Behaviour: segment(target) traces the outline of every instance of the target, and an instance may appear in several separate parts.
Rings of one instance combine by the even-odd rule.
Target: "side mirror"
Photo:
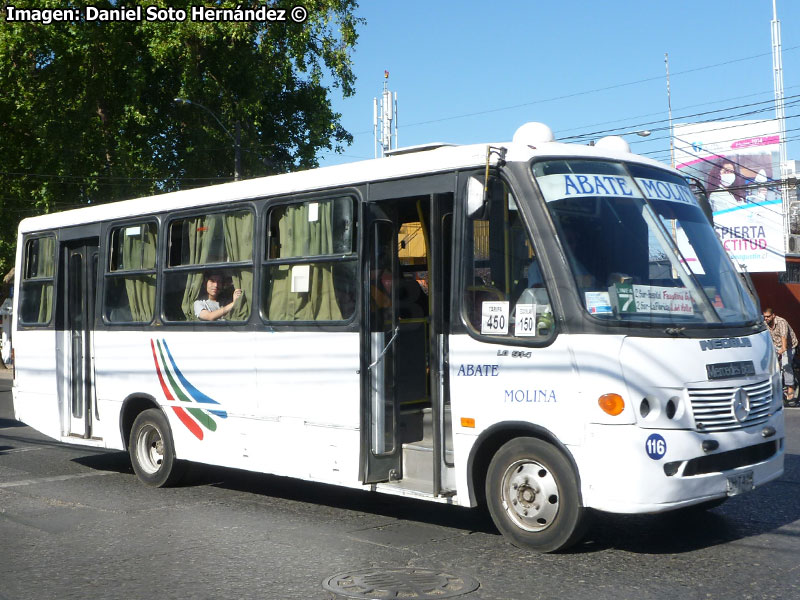
[[[473,176],[469,178],[467,185],[467,213],[469,217],[474,217],[480,213],[484,207],[485,203],[485,191],[483,182],[476,177]]]
[[[697,178],[690,176],[684,176],[685,181],[686,181],[698,202],[699,206],[710,223],[713,227],[713,213],[707,193],[701,181]]]
[[[491,178],[490,177],[491,158],[493,154],[497,155],[497,166],[501,168],[505,163],[506,149],[502,147],[487,146],[484,180],[483,182],[475,176],[471,176],[467,185],[467,213],[470,218],[482,218],[489,203]]]

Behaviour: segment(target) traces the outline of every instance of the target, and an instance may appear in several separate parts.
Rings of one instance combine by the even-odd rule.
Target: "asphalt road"
[[[404,570],[450,582],[436,598],[473,580],[478,589],[461,597],[468,599],[625,599],[800,598],[800,409],[787,410],[788,439],[785,475],[779,480],[700,515],[623,516],[597,515],[584,542],[566,554],[536,555],[509,546],[482,512],[225,469],[194,469],[188,485],[170,489],[150,489],[137,482],[125,454],[82,449],[59,444],[12,420],[9,378],[0,368],[0,600],[93,599],[301,599],[337,597],[322,586],[334,575],[368,569],[385,582]],[[369,579],[349,577],[337,590]]]

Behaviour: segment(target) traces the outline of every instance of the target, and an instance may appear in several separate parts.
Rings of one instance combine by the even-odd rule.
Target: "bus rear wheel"
[[[489,511],[497,528],[516,546],[541,552],[553,552],[565,549],[577,542],[584,534],[586,525],[585,510],[581,505],[578,479],[567,457],[552,445],[535,438],[523,437],[510,440],[497,451],[489,465],[486,482],[486,498]]]
[[[159,409],[148,409],[139,414],[134,421],[129,438],[129,450],[132,466],[139,479],[144,483],[153,487],[163,487],[176,484],[183,472],[182,463],[175,458],[174,445],[169,424],[164,414]]]

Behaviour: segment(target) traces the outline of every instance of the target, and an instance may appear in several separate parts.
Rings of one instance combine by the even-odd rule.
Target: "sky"
[[[775,115],[771,34],[773,0],[606,0],[510,0],[494,3],[465,0],[362,0],[356,14],[367,22],[359,27],[359,41],[352,55],[357,93],[343,100],[340,90],[332,90],[334,109],[342,114],[342,124],[354,137],[354,143],[341,154],[326,152],[319,157],[321,166],[374,158],[373,98],[382,94],[385,70],[389,71],[388,88],[398,94],[398,139],[400,147],[432,142],[464,144],[509,141],[520,124],[534,120],[550,125],[557,139],[612,129],[618,133],[653,130],[649,138],[626,135],[633,151],[670,163],[668,100],[675,124],[712,119],[766,119]],[[800,0],[776,0],[781,29],[788,158],[800,160],[800,104],[790,104],[800,97]],[[667,90],[665,52],[669,58],[669,97]],[[757,111],[755,115],[737,116],[744,112]]]

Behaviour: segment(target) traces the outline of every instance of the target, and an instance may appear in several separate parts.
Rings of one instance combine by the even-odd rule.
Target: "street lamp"
[[[639,130],[637,131],[630,131],[612,134],[596,141],[595,140],[591,140],[588,145],[590,146],[594,146],[603,142],[601,145],[609,145],[609,143],[615,143],[611,140],[615,140],[621,144],[623,143],[627,146],[627,142],[622,141],[622,136],[629,135],[636,135],[640,137],[646,137],[650,136],[652,132],[649,130]],[[627,151],[631,151],[628,148]]]
[[[211,109],[198,102],[183,98],[175,97],[174,102],[181,104],[194,105],[206,111],[211,115],[234,144],[234,180],[238,182],[241,178],[241,128],[239,119],[235,123],[235,137],[230,132]]]

